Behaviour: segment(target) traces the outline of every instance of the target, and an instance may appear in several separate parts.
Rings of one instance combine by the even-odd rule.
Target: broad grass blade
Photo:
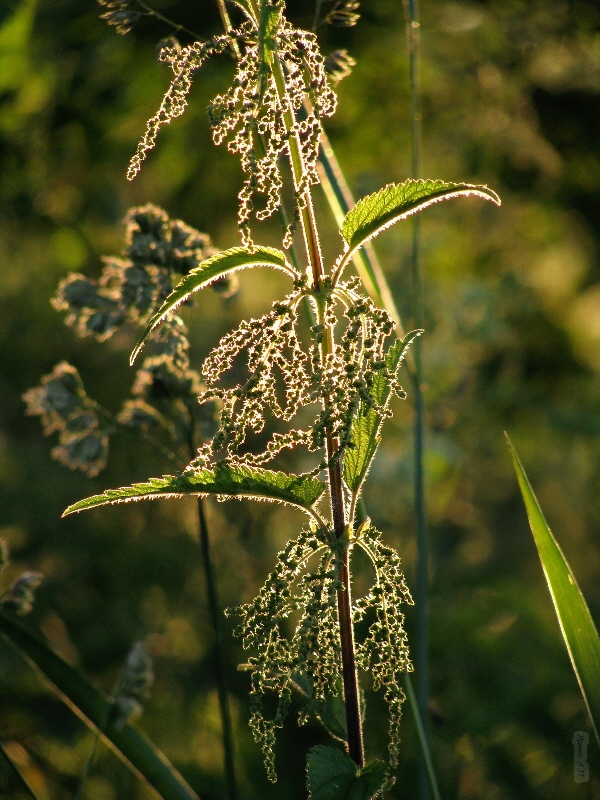
[[[508,443],[534,538],[564,639],[599,745],[600,709],[600,639],[587,605],[571,569],[549,527],[514,447],[507,436]]]
[[[53,652],[44,640],[8,613],[0,610],[0,633],[49,684],[71,710],[87,724],[139,778],[144,780],[165,800],[199,800],[197,795],[162,753],[138,730],[127,724],[119,727],[111,719],[111,705],[108,700],[89,684],[83,676]]]

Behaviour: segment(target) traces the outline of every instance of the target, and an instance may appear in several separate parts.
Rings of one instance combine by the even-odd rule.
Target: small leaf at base
[[[388,781],[387,765],[382,761],[372,761],[359,771],[355,763],[348,755],[337,749],[319,745],[309,751],[307,769],[309,800],[372,800],[382,792]]]

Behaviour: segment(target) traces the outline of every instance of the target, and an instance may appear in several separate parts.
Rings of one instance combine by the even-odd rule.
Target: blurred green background
[[[423,177],[487,183],[503,197],[502,209],[462,200],[432,208],[422,219],[427,324],[423,342],[427,413],[426,479],[431,546],[431,741],[443,798],[591,800],[600,797],[600,756],[590,740],[590,782],[574,783],[572,737],[576,730],[591,733],[527,524],[502,431],[508,430],[598,623],[600,614],[600,10],[595,0],[484,0],[460,3],[422,0]],[[0,534],[10,545],[13,560],[3,582],[30,568],[47,575],[29,621],[100,688],[109,693],[132,642],[145,637],[155,658],[156,684],[139,724],[166,753],[205,800],[224,797],[219,722],[205,594],[192,501],[145,503],[59,519],[65,506],[85,496],[169,470],[144,445],[113,437],[108,468],[91,481],[54,463],[36,418],[25,417],[21,395],[63,358],[77,366],[91,395],[115,411],[133,382],[128,360],[134,334],[104,343],[78,339],[49,304],[58,282],[73,270],[97,277],[103,256],[122,250],[122,218],[129,205],[152,202],[211,236],[221,249],[238,244],[234,215],[241,174],[234,157],[212,146],[204,108],[232,75],[230,58],[213,59],[197,74],[188,112],[161,132],[157,146],[134,183],[125,181],[126,164],[168,84],[170,72],[156,61],[156,42],[173,31],[145,17],[128,36],[119,36],[98,18],[101,8],[91,0],[4,0],[0,9]],[[402,3],[397,0],[363,0],[361,21],[354,29],[321,29],[323,50],[346,47],[358,64],[339,87],[339,111],[326,127],[356,197],[410,175],[408,64]],[[73,798],[92,736],[5,644],[0,642],[0,738],[43,799]],[[302,522],[296,513],[263,505],[208,504],[223,606],[250,599],[273,565],[276,552]],[[369,513],[404,559],[409,585],[414,585],[415,540],[412,507],[411,398],[398,404],[365,492]],[[235,666],[247,658],[225,626],[242,798],[303,798],[305,749],[326,739],[316,727],[297,728],[291,718],[278,743],[279,783],[270,787],[246,725],[248,677]],[[262,314],[283,284],[260,272],[242,276],[235,301],[207,292],[186,319],[192,331],[195,364],[240,316]],[[411,317],[410,226],[397,226],[378,239],[378,251],[407,327]],[[151,797],[113,756],[103,749],[93,764],[87,800]],[[155,7],[203,36],[220,31],[216,2],[156,0]],[[416,798],[417,752],[410,714],[404,713],[403,754],[393,798]],[[380,701],[368,696],[366,735],[369,758],[385,756],[387,722]],[[289,17],[310,27],[313,0],[289,0]],[[4,765],[0,763],[0,799],[22,797]],[[326,252],[334,255],[340,243],[328,220]]]

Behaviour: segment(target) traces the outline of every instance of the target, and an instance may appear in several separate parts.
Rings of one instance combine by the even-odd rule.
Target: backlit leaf
[[[226,497],[244,497],[259,500],[268,500],[285,502],[305,509],[311,507],[324,491],[325,485],[315,478],[299,476],[252,467],[219,465],[214,469],[202,469],[187,472],[174,476],[166,476],[150,479],[146,482],[107,491],[80,501],[67,508],[63,516],[76,512],[104,505],[137,500],[166,497],[214,495]]]
[[[380,435],[383,419],[381,413],[371,406],[361,401],[352,422],[351,431],[351,439],[354,446],[346,449],[343,462],[344,480],[352,492],[358,491],[369,469],[380,442]],[[386,357],[386,364],[390,373],[394,373],[398,368],[410,344],[422,332],[416,331],[408,334],[402,340],[398,340],[389,350]],[[380,409],[385,409],[389,403],[391,391],[390,382],[383,370],[374,374],[371,392],[374,401]]]
[[[309,800],[370,800],[380,794],[388,781],[387,767],[383,761],[372,761],[359,771],[353,760],[341,750],[319,745],[309,751],[307,769]]]
[[[439,180],[418,180],[410,179],[400,184],[389,184],[378,191],[361,199],[346,215],[341,231],[350,251],[354,251],[394,223],[420,211],[433,204],[454,197],[474,195],[499,205],[501,201],[496,193],[487,187],[460,183],[452,183]]]
[[[237,247],[218,253],[202,262],[199,266],[189,272],[165,300],[161,307],[150,320],[144,334],[132,352],[130,362],[133,363],[143,346],[150,333],[179,305],[189,299],[191,295],[207,286],[218,279],[229,273],[251,267],[269,267],[281,270],[296,278],[297,274],[289,264],[284,254],[275,248],[257,246],[251,251],[242,247]]]

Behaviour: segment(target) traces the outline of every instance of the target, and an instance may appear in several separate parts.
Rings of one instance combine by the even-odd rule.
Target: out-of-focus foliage
[[[598,768],[591,767],[589,784],[573,783],[573,733],[589,727],[546,592],[501,431],[509,429],[552,528],[563,532],[563,548],[596,620],[600,619],[599,477],[600,395],[600,11],[595,0],[440,2],[422,0],[423,177],[490,185],[503,197],[502,209],[465,203],[433,209],[423,224],[427,322],[423,342],[428,430],[426,455],[429,526],[433,546],[431,619],[433,716],[432,745],[443,796],[460,798],[592,798],[600,792]],[[122,250],[121,220],[130,206],[151,202],[209,236],[220,250],[238,245],[235,198],[244,178],[232,157],[212,145],[204,107],[225,88],[234,66],[227,56],[207,63],[197,75],[186,114],[164,129],[135,182],[125,182],[126,166],[171,77],[155,58],[157,42],[174,32],[154,18],[142,17],[126,37],[107,26],[96,3],[23,0],[5,3],[0,12],[0,530],[13,553],[7,583],[27,569],[45,573],[30,619],[61,654],[109,693],[133,641],[144,639],[154,660],[155,683],[140,723],[206,800],[223,796],[218,716],[204,586],[192,504],[138,504],[59,520],[65,507],[79,498],[170,470],[163,457],[135,438],[113,436],[107,468],[90,480],[53,462],[37,421],[26,416],[21,396],[63,359],[76,366],[91,397],[116,414],[134,382],[127,358],[136,336],[125,327],[104,344],[76,337],[49,302],[71,271],[99,280],[103,255]],[[358,63],[338,87],[339,110],[327,125],[339,158],[357,197],[410,174],[408,78],[402,3],[392,0],[363,1],[356,26],[319,28],[325,55],[344,49]],[[82,726],[5,647],[0,650],[0,736],[35,791],[52,798],[72,798],[91,743]],[[296,525],[295,511],[233,503],[208,508],[224,606],[252,599]],[[373,522],[400,551],[410,574],[415,552],[411,503],[410,394],[386,428],[365,498]],[[303,753],[321,737],[316,727],[290,728],[280,742],[280,782],[269,789],[246,725],[248,677],[234,668],[245,657],[229,637],[228,656],[243,797],[304,798]],[[265,314],[281,280],[267,271],[240,277],[241,292],[233,301],[208,294],[183,314],[191,342],[191,367],[242,314]],[[376,243],[407,328],[411,328],[410,236],[398,227]],[[88,782],[88,797],[148,797],[108,753],[99,751]],[[157,0],[157,9],[207,38],[221,31],[217,3]],[[417,748],[408,718],[403,721],[399,796],[415,796]],[[371,757],[385,756],[385,713],[367,692],[370,737],[366,746]],[[290,15],[310,27],[316,10],[312,0],[288,0]],[[19,791],[0,764],[0,798],[13,800]],[[340,241],[332,223],[326,256],[338,253]],[[270,227],[254,234],[265,245],[278,244]]]

